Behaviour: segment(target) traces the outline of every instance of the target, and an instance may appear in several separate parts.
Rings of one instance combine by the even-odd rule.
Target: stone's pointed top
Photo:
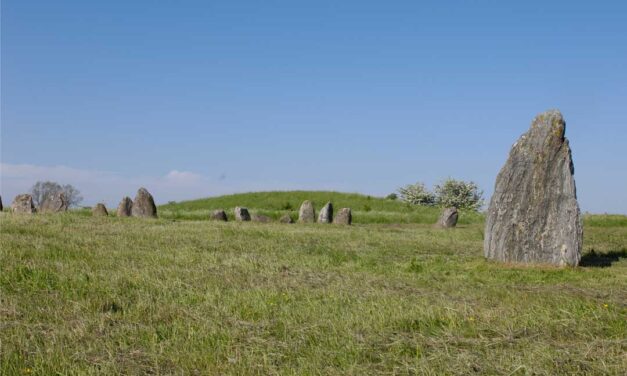
[[[566,124],[562,114],[558,109],[552,109],[539,114],[535,117],[532,123],[531,129],[542,133],[538,136],[544,139],[550,136],[555,136],[563,140],[565,135],[565,130]]]

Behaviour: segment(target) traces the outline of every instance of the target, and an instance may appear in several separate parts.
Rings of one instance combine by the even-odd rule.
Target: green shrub
[[[420,182],[418,182],[398,189],[402,201],[413,205],[417,205],[430,206],[435,204],[436,198],[434,194],[427,190],[424,184]]]
[[[474,182],[467,182],[450,178],[448,178],[443,182],[435,186],[436,204],[443,207],[454,207],[460,209],[474,210],[477,211],[484,205],[483,193]]]

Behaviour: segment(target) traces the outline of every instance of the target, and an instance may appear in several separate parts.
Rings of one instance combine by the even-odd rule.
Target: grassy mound
[[[211,211],[215,209],[224,209],[232,219],[234,207],[239,206],[247,207],[251,212],[267,215],[275,219],[286,213],[290,214],[295,220],[298,215],[298,210],[303,200],[311,200],[317,210],[331,200],[336,211],[344,207],[348,207],[352,209],[354,223],[419,223],[424,224],[435,223],[440,213],[440,208],[430,207],[410,206],[400,201],[374,197],[355,193],[345,193],[329,191],[275,191],[273,192],[259,192],[227,195],[164,205],[159,207],[159,213],[162,218],[197,220],[207,219]],[[483,215],[472,212],[463,212],[460,217],[460,224],[476,223],[483,220]]]

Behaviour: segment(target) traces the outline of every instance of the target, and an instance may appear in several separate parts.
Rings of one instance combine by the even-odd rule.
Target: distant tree
[[[454,207],[460,209],[474,210],[477,211],[484,205],[483,193],[474,182],[467,182],[450,178],[449,178],[440,184],[435,186],[436,201],[437,205],[444,207]]]
[[[409,204],[415,205],[430,206],[435,204],[436,198],[434,194],[427,190],[424,184],[420,182],[418,182],[398,189],[399,195],[400,193],[401,200]]]
[[[392,193],[388,195],[387,194],[386,199],[391,200],[396,200],[398,199],[398,195],[396,193]]]
[[[74,207],[78,205],[83,199],[78,189],[69,184],[61,186],[59,183],[48,181],[43,182],[39,181],[33,185],[31,189],[31,193],[35,206],[39,207],[48,197],[59,192],[63,192],[69,206]]]

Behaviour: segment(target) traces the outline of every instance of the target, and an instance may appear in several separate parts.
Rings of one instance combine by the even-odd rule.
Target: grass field
[[[493,374],[516,375],[625,374],[627,367],[627,224],[623,216],[590,216],[586,218],[583,268],[568,269],[508,267],[485,261],[482,256],[483,223],[480,215],[469,216],[454,230],[436,230],[429,223],[437,217],[437,209],[411,209],[399,203],[360,196],[352,201],[337,193],[335,207],[351,206],[356,209],[355,226],[262,224],[206,221],[204,214],[217,207],[229,209],[238,204],[274,214],[296,210],[304,197],[289,199],[268,196],[267,200],[231,203],[229,196],[160,207],[161,219],[93,218],[82,212],[53,215],[20,216],[3,213],[0,222],[0,374],[76,374],[260,374],[354,374]],[[384,223],[390,218],[419,219],[414,223]],[[328,197],[313,198],[319,208]],[[288,201],[293,209],[282,207]]]

